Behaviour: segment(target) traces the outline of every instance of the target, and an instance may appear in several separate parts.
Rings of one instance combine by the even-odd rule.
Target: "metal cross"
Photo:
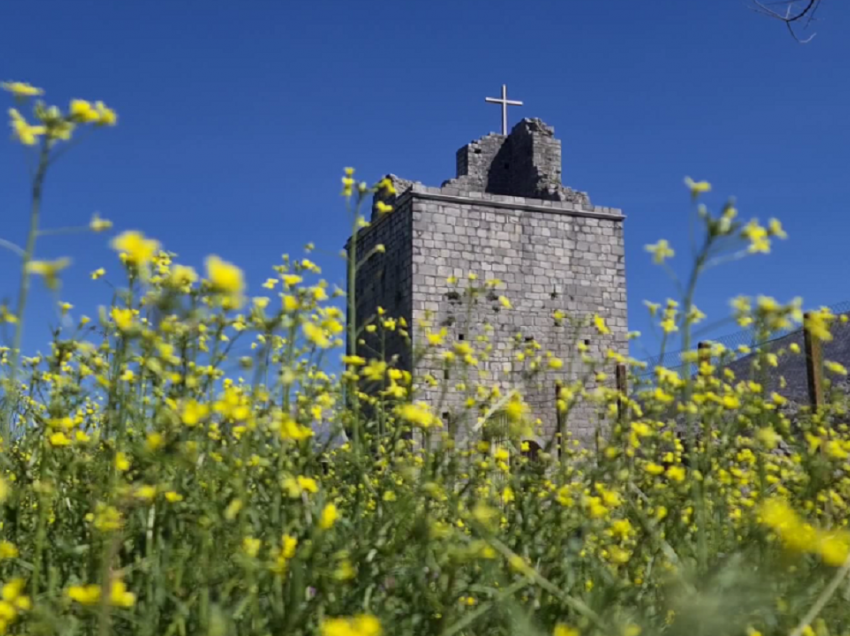
[[[508,105],[515,105],[519,106],[523,105],[523,101],[507,100],[507,90],[506,85],[503,85],[501,98],[496,98],[486,97],[485,101],[489,103],[494,103],[501,104],[502,108],[502,135],[508,135],[507,120],[507,109]]]

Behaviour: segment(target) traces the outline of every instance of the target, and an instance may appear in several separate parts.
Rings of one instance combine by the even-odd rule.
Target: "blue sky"
[[[436,186],[453,175],[456,148],[499,127],[499,109],[483,101],[507,83],[511,97],[525,101],[510,117],[535,116],[554,126],[563,143],[565,184],[589,192],[593,203],[623,208],[625,214],[630,327],[650,334],[643,299],[662,300],[675,290],[642,247],[664,236],[675,246],[679,265],[687,262],[688,197],[681,180],[686,175],[711,181],[715,189],[706,201],[716,207],[733,194],[744,217],[781,218],[791,237],[770,254],[709,272],[698,292],[696,303],[714,319],[729,316],[728,299],[734,295],[765,293],[786,300],[801,294],[811,307],[850,299],[845,279],[850,187],[850,84],[850,5],[825,1],[813,43],[797,45],[779,24],[752,14],[743,0],[706,2],[609,0],[602,2],[464,0],[421,2],[159,1],[141,2],[6,0],[0,4],[0,78],[29,81],[46,89],[48,101],[66,105],[69,98],[101,99],[119,111],[119,127],[98,132],[73,149],[49,174],[43,215],[45,227],[85,224],[96,209],[122,229],[141,229],[200,269],[204,255],[215,253],[246,268],[254,293],[283,253],[298,254],[305,243],[315,241],[329,282],[343,284],[343,263],[337,256],[349,230],[338,188],[342,166],[356,165],[358,176],[372,181],[389,172]],[[117,262],[102,234],[43,238],[38,247],[39,258],[74,257],[65,279],[61,297],[87,313],[110,300],[109,288],[87,278],[100,265],[117,275]],[[24,241],[29,202],[23,148],[0,138],[0,238]],[[45,288],[37,284],[28,319],[27,348],[43,347],[55,315]],[[17,288],[17,257],[0,250],[0,297],[12,298]]]

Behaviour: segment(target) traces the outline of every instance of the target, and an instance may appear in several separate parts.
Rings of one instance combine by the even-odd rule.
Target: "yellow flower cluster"
[[[371,615],[366,614],[363,614],[352,617],[330,618],[324,620],[320,627],[320,632],[322,636],[380,636],[383,632],[381,625],[378,619]]]
[[[87,585],[74,585],[69,587],[66,593],[68,598],[75,602],[85,606],[91,606],[99,604],[101,601],[102,593],[101,586],[94,584]],[[134,606],[136,599],[135,595],[127,590],[126,586],[120,579],[116,579],[110,584],[108,599],[110,605],[117,607],[129,608]]]
[[[32,609],[32,602],[29,596],[24,593],[26,582],[21,578],[15,578],[2,585],[0,589],[0,634],[4,634],[8,633],[12,625],[19,617],[22,612],[27,612]]]
[[[786,501],[776,498],[765,501],[760,510],[761,522],[773,530],[789,550],[820,555],[826,564],[838,567],[844,564],[850,557],[850,532],[843,530],[821,530],[802,520]]]
[[[280,633],[368,636],[390,633],[588,636],[690,633],[696,623],[705,634],[792,633],[805,617],[816,634],[843,634],[847,612],[824,578],[825,566],[842,566],[850,553],[850,401],[833,386],[819,408],[797,408],[781,379],[771,376],[801,349],[793,344],[731,350],[715,344],[682,354],[690,369],[646,369],[621,350],[604,350],[626,334],[601,308],[587,316],[553,304],[541,317],[564,346],[556,353],[526,333],[504,335],[505,313],[521,309],[500,280],[458,272],[446,281],[455,322],[430,311],[416,317],[416,338],[411,337],[411,316],[394,316],[383,308],[346,326],[346,311],[357,314],[358,298],[330,285],[311,259],[285,257],[259,280],[263,295],[250,297],[248,277],[238,266],[212,255],[198,271],[140,231],[124,231],[112,239],[124,279],[109,280],[114,300],[93,318],[74,318],[74,305],[58,300],[61,320],[45,353],[30,357],[0,347],[5,400],[0,401],[0,564],[8,578],[0,596],[0,633],[54,633],[60,630],[264,635]],[[779,222],[741,224],[731,201],[713,218],[699,201],[711,185],[687,181],[707,241],[700,268],[763,251],[785,234]],[[846,322],[824,310],[804,314],[798,298],[786,304],[763,297],[734,299],[733,316],[763,339],[801,324],[825,341]],[[67,115],[36,105],[36,127],[16,118],[16,137],[54,143],[79,126],[115,123],[105,105],[74,100]],[[692,344],[694,326],[707,318],[687,296],[648,306],[666,341],[676,333]],[[389,177],[368,188],[347,168],[341,182],[354,229],[368,227],[357,211],[368,194],[378,194],[377,213],[388,213],[395,189]],[[68,259],[25,263],[27,272],[57,290]],[[2,305],[0,322],[15,333],[24,317]],[[6,84],[19,102],[40,94],[33,86]],[[384,251],[377,248],[348,261],[349,274]],[[649,249],[660,264],[674,255],[663,239]],[[836,359],[824,364],[833,381],[848,372]],[[95,214],[86,230],[108,231],[112,223]],[[624,366],[630,390],[616,388]]]
[[[77,125],[94,124],[98,126],[113,126],[117,124],[117,114],[99,100],[93,105],[86,101],[75,99],[70,102],[67,114],[63,114],[56,106],[47,107],[39,101],[35,107],[35,115],[40,123],[35,125],[29,124],[24,116],[17,109],[9,108],[10,124],[15,138],[24,145],[30,146],[35,145],[40,137],[44,137],[49,145],[57,141],[69,141]],[[2,82],[0,88],[12,93],[19,101],[24,101],[28,98],[43,95],[45,91],[23,82]]]

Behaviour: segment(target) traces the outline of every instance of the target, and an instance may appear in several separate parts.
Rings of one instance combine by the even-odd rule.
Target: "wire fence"
[[[800,327],[773,332],[767,340],[759,341],[756,332],[751,329],[744,329],[723,336],[704,339],[710,342],[719,344],[731,351],[736,351],[742,346],[756,349],[769,345],[777,340],[799,331]],[[680,349],[649,357],[642,360],[646,365],[644,369],[636,371],[638,376],[644,378],[654,374],[654,369],[659,366],[674,370],[678,370],[684,367],[683,355],[684,351]],[[850,301],[843,301],[827,307],[833,315],[850,313]],[[739,357],[747,354],[742,352]]]

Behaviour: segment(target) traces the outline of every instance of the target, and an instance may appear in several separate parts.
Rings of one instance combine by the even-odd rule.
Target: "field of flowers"
[[[682,636],[850,635],[850,533],[848,519],[850,438],[844,397],[834,393],[825,407],[788,418],[781,395],[764,391],[764,379],[782,356],[800,355],[800,350],[755,351],[750,375],[736,378],[722,363],[737,354],[714,346],[710,358],[693,353],[682,373],[661,369],[628,397],[612,389],[584,390],[580,380],[563,388],[558,405],[568,431],[570,411],[579,401],[595,404],[604,425],[597,446],[589,450],[555,436],[533,460],[523,453],[524,437],[537,429],[520,387],[498,377],[466,388],[466,421],[487,432],[496,410],[506,418],[487,438],[456,445],[435,413],[415,396],[418,383],[448,381],[418,376],[350,348],[336,367],[345,343],[361,338],[342,307],[355,301],[329,286],[309,258],[286,258],[272,269],[261,296],[248,297],[241,269],[210,255],[202,275],[177,261],[157,241],[130,229],[111,237],[117,291],[113,305],[54,334],[48,353],[29,358],[20,354],[27,299],[35,282],[56,291],[69,260],[37,259],[42,187],[51,159],[85,127],[108,129],[118,118],[104,103],[73,100],[66,111],[40,103],[41,89],[17,82],[3,85],[16,103],[9,112],[14,139],[34,153],[31,228],[25,246],[1,242],[21,258],[17,304],[0,307],[0,324],[10,339],[2,351],[3,388],[0,415],[0,634],[266,635],[379,636],[427,635]],[[701,241],[690,278],[680,284],[681,298],[649,307],[664,334],[678,333],[689,350],[692,326],[705,317],[692,302],[699,277],[708,267],[770,249],[772,239],[785,238],[780,223],[740,222],[732,202],[714,215],[698,203],[709,184],[687,180]],[[734,300],[736,320],[763,336],[802,322],[815,338],[827,341],[836,318],[822,309],[803,316],[800,300],[785,304],[762,297]],[[423,323],[416,356],[438,356],[453,373],[487,358],[490,342],[452,343]],[[368,186],[346,169],[342,192],[352,229],[361,227],[360,204],[389,182]],[[606,360],[589,360],[577,345],[576,355],[589,375],[636,363],[612,351]],[[531,371],[553,363],[551,356],[518,338],[516,354]],[[364,330],[406,335],[411,326],[386,314],[367,319]],[[603,317],[558,314],[566,332],[577,323],[607,330]],[[457,282],[461,293],[475,295],[500,283],[470,279]],[[348,437],[342,445],[324,443],[313,433],[315,424]],[[674,250],[662,240],[648,249],[662,267]],[[90,231],[109,233],[112,223],[95,216]],[[843,366],[827,363],[829,374],[847,374]]]

